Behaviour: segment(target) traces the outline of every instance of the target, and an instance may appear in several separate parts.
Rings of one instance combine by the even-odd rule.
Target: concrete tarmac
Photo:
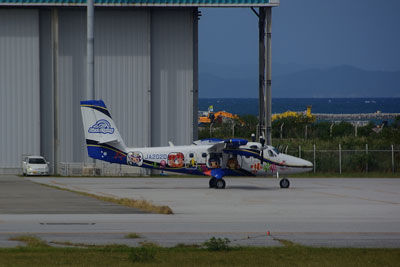
[[[43,186],[33,182],[28,179],[24,179],[17,176],[0,176],[0,214],[84,214],[115,213],[120,214],[143,213],[142,211],[111,203],[98,200],[94,198],[81,195],[71,192],[65,191]]]
[[[400,247],[400,179],[369,178],[363,179],[336,178],[322,179],[317,178],[307,179],[303,178],[291,179],[291,189],[280,189],[276,179],[267,178],[226,178],[227,188],[223,190],[208,189],[208,178],[49,178],[28,178],[31,181],[99,195],[149,200],[157,204],[168,205],[174,210],[174,215],[120,213],[109,211],[87,213],[73,212],[74,208],[70,207],[71,214],[63,214],[54,212],[15,214],[0,209],[0,246],[16,246],[17,242],[7,240],[11,236],[23,233],[34,234],[48,241],[67,241],[79,243],[102,244],[118,243],[135,246],[144,241],[155,242],[163,246],[173,246],[179,243],[199,244],[213,236],[229,238],[234,245],[280,246],[279,238],[306,245],[338,247]],[[126,239],[125,235],[132,232],[138,233],[143,237],[138,239]],[[25,181],[18,177],[7,177],[16,180]],[[87,202],[81,200],[80,206],[85,206]],[[66,207],[60,206],[60,211]]]

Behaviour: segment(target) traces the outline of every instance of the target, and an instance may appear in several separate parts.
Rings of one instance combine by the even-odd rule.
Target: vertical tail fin
[[[126,164],[126,146],[120,135],[118,130],[107,108],[102,100],[88,100],[86,101],[81,101],[81,107],[82,117],[88,153],[89,157],[114,163]]]

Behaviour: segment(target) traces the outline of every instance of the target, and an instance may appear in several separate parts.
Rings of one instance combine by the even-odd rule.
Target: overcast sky
[[[303,0],[281,0],[281,6],[272,9],[272,61],[279,63],[290,63],[312,66],[332,66],[345,64],[369,70],[400,70],[400,0]],[[249,8],[201,8],[203,15],[199,23],[199,62],[238,64],[258,64],[258,29],[257,18]]]

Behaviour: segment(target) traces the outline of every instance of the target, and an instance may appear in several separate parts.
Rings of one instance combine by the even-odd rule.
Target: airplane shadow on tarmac
[[[235,190],[239,189],[240,190],[252,190],[269,191],[273,191],[280,190],[280,188],[276,187],[269,187],[251,186],[227,186],[225,190],[227,189],[231,189]]]
[[[207,190],[205,189],[212,190],[218,190],[216,189],[205,187],[195,187],[183,186],[181,187],[166,188],[164,187],[139,187],[119,188],[112,188],[115,189],[122,189],[143,190],[163,190],[174,189],[172,190],[180,189],[201,190]],[[278,187],[270,187],[250,186],[228,186],[224,189],[220,189],[221,191],[228,190],[251,190],[268,191],[272,191],[283,190]]]

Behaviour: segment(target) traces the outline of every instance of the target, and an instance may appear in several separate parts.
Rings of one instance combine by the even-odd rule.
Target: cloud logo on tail
[[[92,126],[88,129],[88,132],[91,133],[111,134],[115,133],[114,132],[114,128],[112,128],[110,122],[104,119],[100,119],[102,120],[99,120]]]

